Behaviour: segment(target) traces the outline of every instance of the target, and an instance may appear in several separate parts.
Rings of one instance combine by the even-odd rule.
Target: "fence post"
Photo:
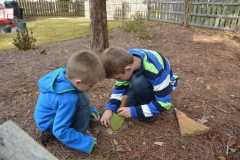
[[[185,27],[189,26],[189,15],[188,11],[189,9],[189,0],[184,0],[184,25]]]
[[[150,2],[151,4],[151,0],[147,0],[146,4],[147,2],[147,9],[146,16],[146,20],[149,21],[150,13],[149,13],[151,9]]]
[[[237,27],[235,32],[236,34],[240,33],[240,17],[239,15]]]
[[[122,0],[122,20],[124,20],[124,15],[125,11],[124,13],[125,8],[124,10],[125,6],[125,0]]]
[[[77,0],[75,2],[75,11],[77,16],[81,16],[79,14],[79,5],[81,3]]]

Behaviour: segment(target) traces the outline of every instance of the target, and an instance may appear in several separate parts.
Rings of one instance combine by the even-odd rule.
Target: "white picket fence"
[[[155,20],[174,23],[182,23],[184,10],[184,0],[153,0],[149,3],[148,4],[146,0],[125,0],[123,5],[121,1],[117,0],[108,0],[107,3],[107,14],[109,19],[123,18],[122,17],[122,13],[124,13],[124,18],[130,18],[130,16],[137,13],[141,13],[143,19],[147,19],[149,14],[149,20]],[[122,8],[124,8],[124,12],[122,12]]]
[[[192,13],[190,13],[191,17],[190,22],[189,24],[195,26],[211,28],[216,29],[228,30],[235,31],[235,30],[237,26],[237,22],[240,23],[240,0],[203,0],[201,3],[196,0],[191,4],[193,5],[193,9]]]
[[[151,20],[182,24],[184,16],[184,0],[127,0],[123,1],[119,0],[107,0],[107,13],[108,19],[118,19],[122,18],[127,19],[132,15],[137,13],[141,14],[143,19],[147,19]],[[237,27],[240,27],[240,0],[192,0],[189,4],[189,24],[195,26],[217,29],[235,31]],[[85,7],[86,10],[89,7]]]
[[[182,24],[182,23],[187,21],[189,25],[223,30],[236,31],[240,32],[240,0],[107,0],[106,3],[107,16],[108,20],[115,19],[129,19],[133,15],[137,13],[141,14],[142,19],[174,23]],[[84,16],[89,18],[90,11],[89,10],[89,0],[75,0],[75,2],[64,1],[48,2],[45,0],[39,0],[36,2],[32,2],[28,0],[20,0],[20,5],[24,10],[24,15],[29,16]],[[186,5],[188,8],[187,12],[185,11]],[[187,16],[189,20],[184,20]]]

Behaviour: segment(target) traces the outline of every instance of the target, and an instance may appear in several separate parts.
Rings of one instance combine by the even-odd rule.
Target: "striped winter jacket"
[[[130,106],[131,114],[131,118],[140,118],[147,117],[159,114],[164,111],[168,110],[171,106],[171,92],[176,88],[177,84],[178,77],[174,74],[169,62],[164,56],[159,53],[155,51],[148,50],[142,49],[131,49],[127,51],[132,55],[139,56],[142,60],[141,69],[135,73],[136,75],[143,74],[152,85],[155,96],[155,101],[153,101],[148,104],[137,106]],[[130,81],[118,81],[115,86],[115,88],[112,93],[110,100],[106,106],[105,110],[111,110],[115,113],[120,105],[123,96],[126,92],[130,84]]]

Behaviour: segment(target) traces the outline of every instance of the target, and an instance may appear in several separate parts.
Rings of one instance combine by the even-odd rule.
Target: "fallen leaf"
[[[231,78],[230,77],[230,81],[233,83],[237,82],[236,81],[235,79]]]
[[[118,147],[117,149],[116,147],[116,151],[123,151],[123,148],[122,147]]]
[[[126,150],[130,151],[128,152],[132,151],[130,147],[128,146],[126,146]]]
[[[154,142],[155,145],[157,145],[161,146],[165,143],[163,142]]]
[[[222,154],[222,150],[221,149],[217,149],[216,152],[220,154],[221,152]]]
[[[134,149],[133,154],[133,156],[138,156],[139,154],[138,149]]]
[[[197,120],[199,123],[203,124],[208,122],[208,118],[210,117],[207,116],[203,116],[202,118]]]
[[[167,155],[166,154],[165,152],[161,152],[160,157],[163,158]]]
[[[211,89],[211,85],[208,85],[206,86],[208,91],[209,90]]]
[[[0,107],[3,107],[4,106],[4,102],[1,102],[0,105]]]
[[[236,153],[236,149],[232,148],[229,148],[230,151],[234,153],[235,151]]]
[[[197,119],[198,122],[202,124],[204,124],[208,122],[208,120],[201,119]]]
[[[218,159],[221,160],[225,160],[227,159],[223,156],[219,156]]]
[[[227,145],[229,146],[227,147],[230,147],[234,145],[235,143],[236,145],[236,141],[233,139],[231,137],[228,141]]]
[[[114,139],[113,138],[113,143],[117,146],[120,144]]]

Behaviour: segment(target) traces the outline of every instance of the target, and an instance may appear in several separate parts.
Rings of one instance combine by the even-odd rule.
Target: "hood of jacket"
[[[38,84],[40,91],[40,92],[45,93],[49,92],[56,93],[63,93],[71,91],[75,91],[77,90],[74,86],[67,78],[65,74],[66,74],[66,67],[62,67],[64,68],[60,68],[51,72],[39,79]]]

